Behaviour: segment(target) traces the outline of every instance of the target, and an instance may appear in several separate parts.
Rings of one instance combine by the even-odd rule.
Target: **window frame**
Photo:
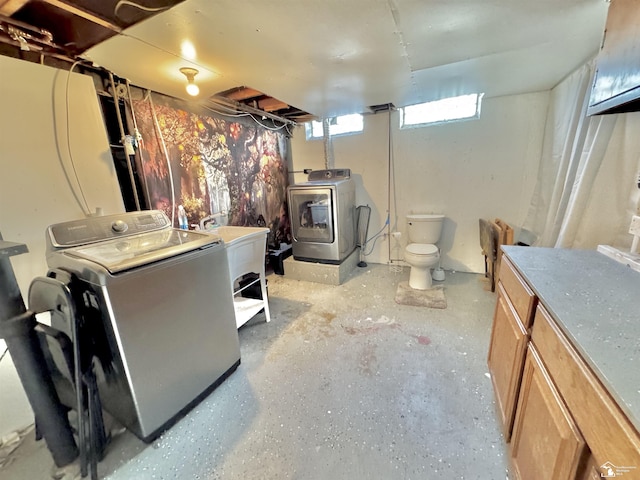
[[[400,108],[399,117],[399,127],[401,130],[415,128],[420,128],[428,126],[445,124],[457,122],[462,122],[472,120],[479,119],[481,115],[481,106],[484,93],[474,93],[472,94],[467,94],[454,97],[446,97],[442,99],[405,106]],[[448,118],[443,118],[436,120],[411,123],[406,123],[406,114],[405,109],[413,107],[418,107],[464,97],[470,97],[475,95],[475,113],[468,116]]]
[[[338,137],[350,135],[355,135],[363,133],[364,129],[364,116],[359,113],[343,115],[331,118],[330,121],[333,122],[330,126],[330,137]],[[352,130],[335,133],[331,132],[332,127],[339,127],[339,118],[350,117],[355,117],[359,117],[360,129],[358,130]],[[320,124],[320,128],[322,129],[322,122],[313,120],[305,123],[305,129],[306,141],[323,139],[324,135],[316,136],[313,135],[314,129],[313,124],[315,123]],[[336,128],[332,130],[338,129]]]

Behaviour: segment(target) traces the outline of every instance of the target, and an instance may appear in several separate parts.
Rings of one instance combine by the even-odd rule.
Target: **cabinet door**
[[[537,351],[544,360],[546,370],[552,378],[556,388],[560,393],[573,418],[580,428],[581,433],[588,445],[593,456],[602,463],[609,462],[615,465],[634,466],[633,474],[627,473],[626,478],[640,478],[640,436],[637,430],[590,368],[569,341],[550,314],[543,306],[538,305],[531,337]],[[632,368],[627,365],[620,368]]]
[[[638,77],[640,70],[638,59],[640,55],[640,11],[637,0],[612,0],[609,7],[605,33],[602,48],[597,57],[597,67],[590,99],[588,113],[590,115],[605,112],[618,113],[626,111],[624,104],[633,101],[637,102],[640,95],[640,87]],[[638,109],[636,104],[631,110]]]
[[[523,374],[522,382],[514,424],[511,445],[511,457],[513,469],[518,480],[574,480],[585,448],[585,442],[545,369],[533,345],[529,343]]]
[[[528,338],[527,332],[518,318],[517,314],[507,295],[501,282],[499,282],[497,300],[488,357],[488,364],[504,435],[508,443],[510,437],[515,407],[522,371]]]

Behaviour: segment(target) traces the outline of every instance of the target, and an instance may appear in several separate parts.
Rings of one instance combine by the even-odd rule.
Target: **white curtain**
[[[534,244],[537,246],[592,249],[601,244],[629,247],[632,237],[627,233],[632,214],[637,213],[640,205],[640,191],[637,187],[637,177],[640,167],[640,113],[586,117],[586,113],[593,73],[593,61],[580,68],[552,90],[547,118],[543,148],[536,187],[524,228],[532,232],[537,238]]]

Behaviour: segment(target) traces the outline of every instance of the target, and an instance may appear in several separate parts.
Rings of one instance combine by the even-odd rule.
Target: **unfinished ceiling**
[[[399,106],[455,95],[484,91],[485,98],[550,89],[574,69],[596,54],[602,38],[608,5],[606,0],[353,0],[188,0],[180,2],[165,0],[116,1],[0,0],[0,14],[52,31],[54,41],[71,53],[98,64],[136,85],[185,99],[185,78],[178,70],[182,67],[196,67],[201,99],[220,94],[259,109],[302,122],[311,116],[324,117],[367,111],[369,106],[390,103]]]

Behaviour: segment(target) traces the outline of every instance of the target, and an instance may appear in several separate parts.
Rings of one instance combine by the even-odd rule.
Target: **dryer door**
[[[289,189],[289,198],[292,234],[295,240],[299,242],[333,243],[334,237],[333,200],[331,187],[307,188],[294,188]]]

